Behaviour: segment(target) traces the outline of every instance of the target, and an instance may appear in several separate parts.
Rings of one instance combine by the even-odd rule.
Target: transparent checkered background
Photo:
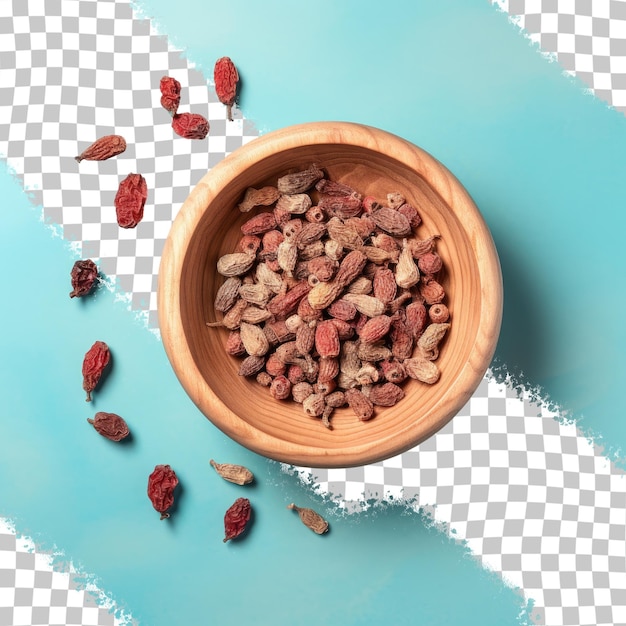
[[[368,508],[372,501],[406,499],[409,506],[426,512],[432,520],[465,544],[484,566],[501,575],[507,584],[519,589],[535,604],[531,613],[532,622],[549,626],[568,625],[626,624],[626,476],[571,424],[561,421],[557,413],[528,392],[519,393],[512,384],[496,381],[489,373],[468,403],[445,428],[413,450],[382,462],[363,467],[326,470],[299,467],[300,475],[351,512]]]
[[[28,626],[32,625],[63,626],[77,624],[84,626],[119,626],[133,623],[122,611],[115,617],[112,601],[94,586],[77,585],[77,574],[71,565],[63,567],[53,566],[54,555],[38,552],[32,541],[17,535],[11,525],[0,519],[0,625],[5,626]]]
[[[130,3],[108,0],[3,0],[0,4],[1,55],[0,117],[11,122],[0,125],[0,149],[37,204],[43,206],[45,220],[60,225],[62,237],[74,243],[82,256],[96,259],[103,274],[116,281],[120,291],[129,294],[131,308],[145,313],[149,327],[157,328],[156,291],[159,260],[173,217],[191,189],[207,170],[259,132],[235,110],[235,121],[227,123],[225,109],[203,75],[154,31],[149,20],[134,18]],[[210,122],[210,134],[205,141],[186,140],[173,134],[170,115],[160,105],[159,80],[166,73],[180,80],[182,87],[180,110],[203,114]],[[119,229],[113,202],[120,181],[130,172],[140,172],[146,179],[149,191],[143,221],[134,229]],[[103,162],[75,161],[74,157],[100,136],[116,133],[125,137],[128,147],[121,156]]]
[[[543,52],[558,61],[565,71],[583,81],[596,96],[626,114],[626,0],[490,0],[496,5],[511,15],[511,19],[522,28],[530,39],[539,45]]]
[[[227,123],[210,81],[191,66],[146,19],[134,14],[127,0],[1,0],[0,5],[0,116],[11,123],[0,126],[0,151],[48,222],[70,243],[75,257],[93,257],[132,310],[145,317],[147,328],[156,332],[156,280],[161,252],[172,221],[191,188],[211,166],[259,133],[236,109],[234,122]],[[409,507],[425,509],[446,532],[467,543],[477,559],[534,602],[533,620],[540,624],[626,624],[626,481],[623,472],[610,463],[595,446],[542,402],[508,382],[497,382],[489,373],[466,406],[446,428],[417,448],[381,463],[343,470],[299,469],[303,480],[333,497],[348,512],[370,506],[369,499],[405,498]],[[626,112],[626,1],[591,0],[493,0],[535,42],[610,105]],[[84,593],[69,572],[54,571],[51,562],[6,525],[0,526],[0,626],[27,624],[121,624],[124,618],[108,611],[114,604],[102,594]],[[189,141],[172,134],[169,115],[159,105],[158,82],[165,73],[177,77],[183,86],[181,109],[201,113],[210,120],[211,131],[206,141]],[[112,203],[119,181],[132,171],[144,174],[150,190],[143,221],[133,230],[119,229]],[[128,151],[109,161],[76,163],[73,157],[97,137],[114,132],[126,136]]]

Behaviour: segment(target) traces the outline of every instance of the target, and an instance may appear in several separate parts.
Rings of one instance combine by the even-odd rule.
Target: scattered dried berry
[[[98,139],[84,150],[81,154],[74,158],[78,162],[85,160],[100,161],[108,159],[124,152],[127,146],[125,139],[119,135],[107,135]]]
[[[287,508],[296,511],[298,514],[302,523],[314,532],[318,534],[323,534],[327,532],[329,528],[328,522],[320,515],[312,509],[303,507],[299,507],[292,503],[287,506]]]
[[[154,508],[160,515],[161,520],[166,519],[170,517],[169,509],[173,506],[174,500],[174,491],[179,481],[173,469],[168,465],[157,465],[149,476],[147,492]]]
[[[84,357],[82,368],[83,382],[83,389],[87,392],[86,401],[90,402],[92,398],[91,394],[98,384],[104,371],[110,362],[110,351],[108,345],[104,342],[97,340],[87,352]]]
[[[238,498],[225,513],[224,520],[225,536],[223,540],[225,542],[239,537],[246,529],[251,517],[252,509],[250,502],[247,498]]]
[[[163,76],[160,81],[160,88],[161,94],[160,105],[164,108],[172,115],[176,114],[180,104],[181,92],[181,83],[174,78],[169,76]]]
[[[82,297],[88,295],[92,290],[98,278],[98,269],[95,263],[89,259],[76,261],[73,266],[71,272],[71,282],[72,290],[69,294],[71,298],[78,297]]]
[[[93,419],[89,418],[87,420],[95,429],[102,436],[112,441],[118,442],[130,435],[130,431],[128,425],[122,417],[114,413],[97,412]]]
[[[214,79],[217,96],[222,104],[226,105],[227,111],[227,119],[233,122],[232,112],[232,108],[236,101],[239,78],[238,70],[230,58],[226,56],[217,60],[214,67]]]
[[[209,132],[209,121],[201,115],[196,113],[176,113],[172,119],[172,127],[175,133],[183,138],[204,140]]]
[[[121,181],[114,200],[118,225],[123,228],[135,228],[143,218],[145,204],[148,192],[146,180],[142,175],[131,173]]]
[[[225,463],[218,463],[211,459],[210,464],[222,478],[230,482],[240,485],[245,485],[253,482],[254,478],[253,473],[248,469],[240,465]]]

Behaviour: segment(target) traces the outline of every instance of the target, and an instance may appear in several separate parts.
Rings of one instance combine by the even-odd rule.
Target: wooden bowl
[[[410,449],[440,430],[466,403],[483,378],[493,356],[500,328],[502,311],[502,280],[497,251],[481,214],[459,181],[439,162],[417,146],[381,130],[353,123],[323,122],[293,126],[263,135],[235,151],[212,169],[197,184],[177,215],[166,243],[160,265],[158,303],[160,329],[166,353],[177,376],[190,398],[213,424],[242,445],[268,458],[301,466],[325,468],[356,466],[380,461]],[[436,249],[444,261],[446,300],[451,313],[451,326],[437,360],[442,378],[431,386],[411,379],[402,385],[407,396],[392,408],[379,409],[375,418],[363,423],[347,408],[337,410],[332,418],[332,429],[326,429],[317,418],[308,417],[297,402],[273,400],[267,388],[238,375],[240,360],[225,353],[226,328],[208,328],[206,324],[222,318],[213,308],[215,293],[225,279],[216,272],[217,258],[234,250],[241,236],[240,225],[258,211],[243,214],[236,208],[247,188],[273,184],[285,173],[308,167],[314,162],[321,166],[332,180],[345,182],[364,194],[385,200],[387,193],[399,190],[419,211],[423,221],[417,230],[419,238],[440,234]]]

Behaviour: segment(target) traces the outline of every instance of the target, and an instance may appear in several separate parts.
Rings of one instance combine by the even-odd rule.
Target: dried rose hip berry
[[[174,491],[179,482],[174,470],[168,465],[157,465],[149,476],[147,493],[155,510],[160,513],[160,519],[162,520],[170,517],[169,509],[171,508],[174,502]]]
[[[252,511],[250,501],[246,498],[238,498],[226,512],[224,517],[225,537],[223,541],[226,542],[240,536],[244,532],[251,517]]]
[[[130,435],[130,431],[128,425],[122,417],[114,413],[98,412],[93,419],[89,418],[87,420],[100,435],[112,441],[118,442]]]
[[[210,464],[222,478],[230,482],[240,485],[246,485],[254,481],[254,475],[250,470],[241,465],[226,463],[218,463],[211,459]]]
[[[87,295],[92,291],[93,287],[97,280],[98,276],[98,270],[96,264],[90,259],[76,261],[73,266],[71,272],[71,280],[72,290],[69,294],[71,298],[78,297],[82,297]]]
[[[204,139],[207,135],[209,131],[209,124],[208,120],[199,114],[190,113],[174,114],[172,121],[172,127],[176,134],[184,138],[193,139]]]
[[[312,509],[304,507],[299,507],[292,503],[286,507],[297,512],[303,524],[317,534],[321,535],[328,532],[329,526],[328,522],[320,515]]]
[[[237,88],[239,80],[238,70],[230,58],[225,56],[217,60],[214,67],[214,79],[216,92],[221,103],[227,106],[227,119],[233,122],[232,111],[232,107],[235,103],[237,95]]]
[[[180,103],[181,85],[175,78],[168,76],[163,76],[160,81],[160,87],[161,95],[160,104],[172,115],[176,114]]]
[[[120,183],[114,202],[118,225],[123,228],[135,228],[143,218],[144,208],[148,193],[146,180],[142,175],[131,173],[124,179]]]
[[[96,341],[87,352],[84,357],[82,368],[83,382],[83,388],[87,393],[86,401],[90,402],[92,398],[91,394],[98,384],[105,369],[110,361],[110,350],[106,343],[101,341]]]
[[[98,139],[89,146],[79,155],[75,157],[75,161],[89,160],[98,161],[105,160],[118,155],[125,151],[127,146],[125,139],[119,135],[106,135]]]

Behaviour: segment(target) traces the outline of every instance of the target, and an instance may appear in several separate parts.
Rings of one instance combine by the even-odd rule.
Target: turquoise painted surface
[[[198,414],[177,384],[161,346],[108,291],[82,303],[69,300],[68,273],[74,259],[63,240],[51,237],[15,181],[2,171],[1,289],[7,295],[0,338],[1,396],[0,476],[4,480],[0,514],[14,518],[20,531],[33,536],[44,546],[58,545],[144,624],[254,623],[291,624],[517,624],[523,605],[519,597],[418,516],[393,506],[374,514],[344,517],[278,468],[226,439]],[[558,66],[546,62],[487,1],[392,2],[380,7],[358,2],[303,4],[272,0],[258,5],[240,0],[205,5],[193,0],[144,0],[141,10],[211,76],[213,60],[227,53],[238,63],[243,77],[242,112],[264,130],[316,119],[346,119],[379,126],[417,143],[445,162],[467,187],[485,215],[500,251],[506,287],[504,324],[497,359],[577,415],[585,429],[599,433],[614,451],[625,446],[623,379],[625,332],[620,320],[626,297],[622,233],[624,224],[626,120],[582,92],[578,83],[562,77]],[[257,512],[250,534],[242,543],[222,545],[222,514],[242,490],[218,480],[207,463],[210,457],[244,463],[258,475],[258,484],[249,493]],[[172,463],[184,487],[175,519],[161,523],[145,495],[146,478],[156,463]],[[110,343],[115,363],[93,406],[84,403],[79,371],[84,352],[98,338]],[[99,438],[85,421],[96,409],[122,413],[136,434],[132,444],[120,447]],[[310,533],[284,508],[291,501],[315,506],[330,517],[332,532],[322,539]]]

